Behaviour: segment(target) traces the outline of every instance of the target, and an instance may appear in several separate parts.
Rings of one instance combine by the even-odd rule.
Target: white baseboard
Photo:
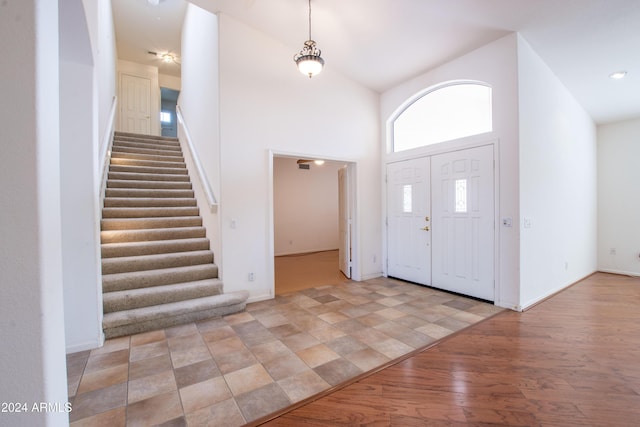
[[[640,277],[640,273],[638,272],[629,272],[620,270],[608,269],[599,269],[598,271],[605,273],[609,273],[614,274],[623,275],[635,277]]]

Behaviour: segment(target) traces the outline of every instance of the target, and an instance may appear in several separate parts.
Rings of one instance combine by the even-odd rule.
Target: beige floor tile
[[[387,308],[378,311],[375,313],[387,319],[392,320],[397,319],[406,315],[407,314],[399,310],[392,308]]]
[[[170,392],[154,396],[144,400],[128,405],[127,410],[127,427],[144,427],[161,424],[179,417],[183,415],[181,403],[177,389]]]
[[[131,347],[138,346],[153,343],[153,342],[164,341],[166,337],[164,330],[159,330],[155,331],[152,331],[131,336]]]
[[[192,347],[193,348],[188,349],[179,351],[171,351],[171,357],[174,368],[178,368],[202,361],[207,360],[212,358],[211,354],[208,348],[203,344]]]
[[[452,333],[453,331],[438,325],[434,324],[429,324],[422,327],[417,328],[416,331],[423,333],[436,339],[442,338]]]
[[[295,352],[309,367],[313,368],[339,358],[340,356],[324,344],[318,344],[318,345]]]
[[[398,340],[393,338],[388,339],[383,341],[376,342],[369,345],[373,348],[373,349],[389,358],[390,360],[403,356],[415,349],[409,346]]]
[[[293,353],[285,344],[278,340],[274,340],[274,341],[258,345],[251,348],[252,352],[259,362],[263,363],[267,362],[276,358],[281,358]]]
[[[271,383],[264,386],[236,397],[236,401],[245,419],[249,422],[274,412],[282,408],[289,406],[291,402],[280,386],[276,383]]]
[[[125,427],[126,423],[126,409],[124,406],[108,411],[70,423],[70,427]]]
[[[107,353],[115,351],[129,349],[130,345],[130,341],[131,337],[129,336],[120,337],[111,339],[105,341],[103,346],[99,348],[91,350],[91,355]]]
[[[165,354],[154,358],[140,360],[129,364],[129,380],[133,380],[167,371],[172,370],[172,364],[170,354]]]
[[[182,403],[185,413],[190,413],[195,411],[215,404],[231,398],[232,394],[227,385],[226,380],[222,377],[216,377],[205,381],[190,385],[179,390]]]
[[[129,350],[127,349],[117,351],[89,356],[84,371],[84,376],[88,373],[115,367],[129,362]]]
[[[169,349],[166,340],[162,340],[137,346],[131,346],[130,361],[134,362],[135,361],[157,357],[168,353]]]
[[[384,355],[370,348],[366,348],[347,355],[345,357],[364,372],[366,372],[388,362],[390,359]]]
[[[273,379],[277,381],[297,374],[303,371],[310,369],[296,354],[290,352],[290,354],[282,357],[273,359],[267,362],[263,363],[263,365]]]
[[[129,366],[127,363],[102,370],[90,372],[82,376],[77,392],[78,393],[83,393],[91,391],[121,383],[126,382],[128,378]]]
[[[73,404],[73,409],[69,414],[69,419],[72,422],[120,407],[125,407],[127,403],[127,383],[121,383],[85,393],[79,394],[74,398]]]
[[[223,426],[227,427],[244,425],[246,422],[234,399],[232,398],[226,400],[205,408],[186,414],[187,425],[190,427],[200,427],[209,426],[214,427],[219,426]]]
[[[250,350],[245,348],[234,352],[230,352],[213,357],[215,362],[222,374],[227,374],[256,364],[258,361]]]
[[[224,377],[229,387],[235,396],[251,391],[273,382],[273,380],[269,374],[261,364],[257,364],[226,374]]]
[[[295,352],[311,347],[320,343],[316,338],[309,334],[305,332],[300,333],[288,336],[282,339],[283,343],[294,352]]]
[[[196,383],[205,381],[222,375],[213,359],[209,359],[179,368],[174,370],[174,374],[178,388],[182,388]]]
[[[330,385],[312,370],[307,370],[291,377],[278,381],[278,383],[293,403],[301,401],[330,387]]]
[[[135,402],[147,399],[151,397],[178,389],[175,380],[174,373],[172,370],[134,380],[128,382],[128,402],[130,406],[134,402]]]
[[[252,321],[256,319],[248,312],[244,311],[245,312],[242,312],[226,316],[224,316],[224,320],[226,321],[228,325],[233,325],[237,324]]]
[[[232,336],[218,341],[207,341],[207,346],[210,352],[214,357],[217,356],[240,351],[247,348],[239,336]]]
[[[349,319],[349,317],[342,313],[338,312],[331,311],[323,314],[320,314],[318,317],[328,323],[332,324],[345,320]]]

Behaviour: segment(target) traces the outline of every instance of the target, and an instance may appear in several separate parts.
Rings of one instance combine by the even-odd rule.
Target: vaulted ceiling
[[[380,93],[397,84],[514,31],[520,32],[598,124],[640,117],[640,1],[636,0],[312,0],[312,36],[322,50],[327,66]],[[180,52],[180,31],[186,4],[183,0],[163,0],[155,7],[146,0],[112,0],[116,27],[119,58],[161,66],[159,59],[146,52]],[[301,48],[308,35],[308,4],[306,0],[190,0],[195,4],[212,12],[227,14],[291,48],[292,56]],[[175,64],[162,65],[161,73],[179,75],[179,67]],[[619,70],[628,71],[625,80],[611,80],[608,75]]]

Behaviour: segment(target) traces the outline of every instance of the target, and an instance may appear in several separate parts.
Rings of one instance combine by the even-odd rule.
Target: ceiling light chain
[[[309,37],[307,41],[305,41],[302,50],[294,56],[294,60],[297,65],[300,72],[311,77],[320,73],[324,65],[324,61],[321,56],[321,50],[317,48],[316,43],[311,36],[311,0],[309,0],[308,5]]]

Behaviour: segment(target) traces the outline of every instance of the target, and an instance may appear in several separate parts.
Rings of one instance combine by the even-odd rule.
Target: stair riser
[[[108,181],[116,180],[133,181],[130,183],[135,184],[140,181],[147,182],[154,182],[159,181],[163,182],[167,181],[180,182],[190,182],[189,176],[182,174],[160,174],[146,173],[124,172],[108,172]]]
[[[210,251],[200,251],[196,252],[184,252],[176,254],[165,254],[145,256],[137,256],[121,258],[111,258],[102,260],[102,273],[103,275],[152,270],[208,264],[213,263],[213,253]]]
[[[152,218],[165,217],[188,216],[199,216],[199,209],[196,207],[137,207],[133,208],[129,207],[114,207],[112,208],[104,208],[102,211],[102,217],[106,219],[113,218]]]
[[[201,217],[197,216],[196,217],[160,218],[121,219],[103,219],[101,222],[101,231],[114,230],[137,230],[163,228],[194,227],[198,227],[202,225],[202,221]]]
[[[195,207],[196,203],[195,199],[183,198],[105,198],[104,203],[104,208],[116,208],[139,207]]]
[[[222,294],[222,282],[215,280],[197,282],[190,284],[169,285],[155,288],[150,292],[145,289],[140,292],[113,292],[104,294],[103,300],[104,306],[104,312],[107,313],[169,303]]]
[[[156,174],[173,175],[183,175],[188,176],[188,172],[186,167],[157,167],[153,165],[139,165],[117,164],[112,162],[109,168],[109,172],[141,173],[146,173],[156,175]]]
[[[153,135],[148,135],[132,133],[122,132],[119,131],[114,134],[114,141],[126,140],[127,141],[137,141],[154,142],[170,144],[179,144],[178,139],[174,137],[159,136]]]
[[[155,270],[131,273],[123,273],[107,275],[103,275],[103,292],[107,292],[120,291],[173,284],[201,280],[217,278],[218,270],[215,264],[203,265],[205,266],[186,267],[174,270]]]
[[[117,141],[112,146],[113,149],[120,148],[135,148],[153,150],[161,150],[163,151],[181,153],[182,151],[180,145],[170,144],[160,144],[148,142]]]
[[[164,228],[141,230],[137,229],[104,231],[101,232],[101,243],[106,244],[121,242],[132,242],[155,241],[180,239],[203,238],[207,235],[204,227],[182,227],[180,228]]]
[[[124,158],[111,158],[109,171],[116,171],[135,172],[135,168],[150,168],[146,171],[139,169],[143,172],[156,173],[186,174],[186,164],[182,162],[156,161],[152,160],[130,159]]]
[[[124,243],[103,244],[101,247],[101,255],[103,259],[118,257],[123,257],[148,255],[186,252],[191,251],[210,250],[210,241],[204,237],[197,239],[166,240],[156,241],[151,241]]]
[[[194,198],[194,190],[187,190],[145,189],[135,189],[107,188],[105,192],[105,198],[112,198],[110,197],[119,198],[125,197],[140,198]]]
[[[183,156],[171,156],[161,155],[143,154],[129,153],[125,153],[118,151],[112,151],[111,158],[115,159],[146,160],[168,162],[180,163],[184,162]]]
[[[190,182],[172,181],[145,181],[123,180],[116,180],[112,179],[107,182],[107,188],[125,188],[130,189],[134,188],[139,189],[171,189],[190,190],[192,187]]]
[[[155,148],[132,147],[122,146],[112,146],[112,155],[116,153],[121,154],[149,155],[153,156],[172,157],[182,158],[184,161],[181,151],[171,150],[166,150]]]

